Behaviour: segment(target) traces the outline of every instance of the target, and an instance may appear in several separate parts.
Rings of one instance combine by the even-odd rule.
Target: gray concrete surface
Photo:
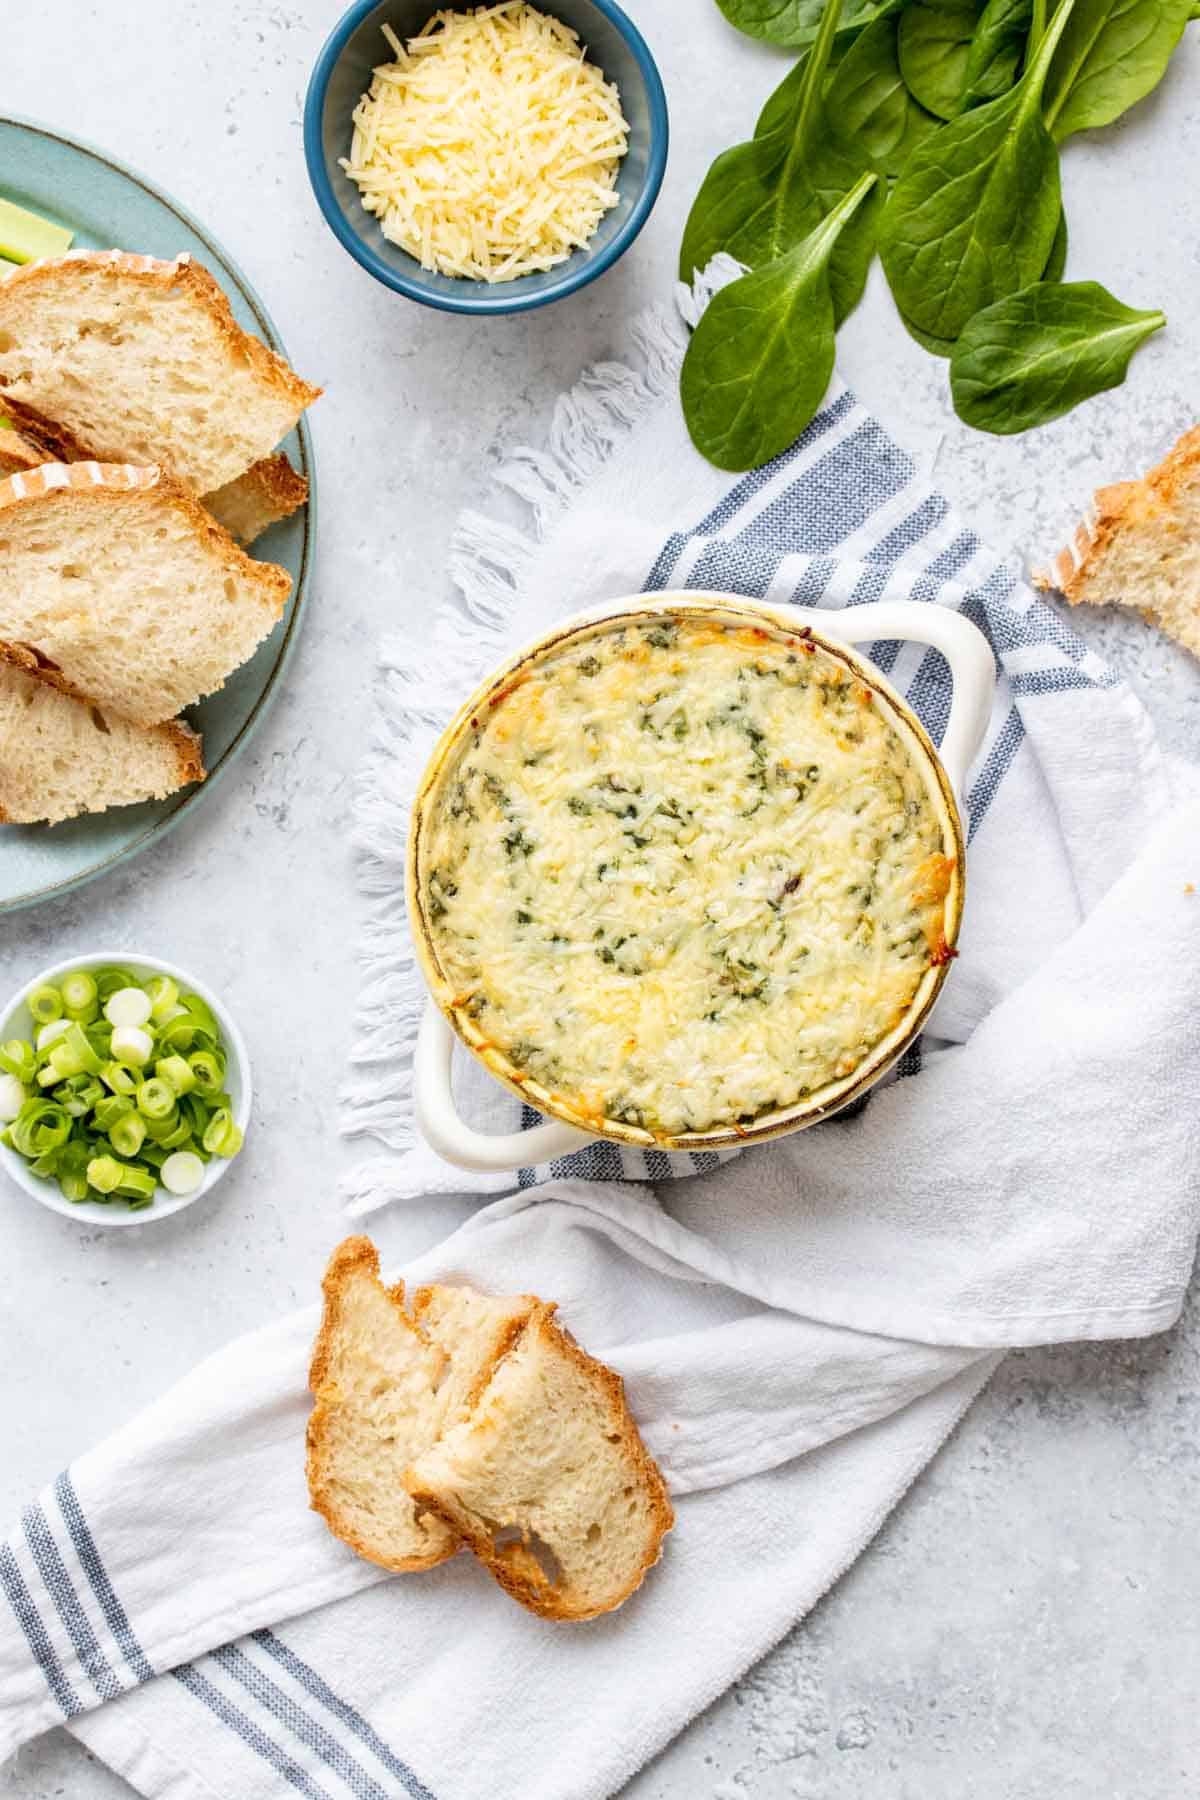
[[[0,107],[89,137],[153,176],[210,224],[263,291],[299,367],[329,390],[314,416],[323,527],[310,619],[281,703],[232,776],[189,828],[86,893],[0,922],[0,992],[52,959],[112,939],[147,947],[204,973],[234,1004],[252,1044],[259,1100],[247,1151],[213,1202],[168,1224],[108,1236],[74,1227],[4,1190],[0,1338],[5,1422],[0,1460],[0,1516],[215,1345],[306,1298],[339,1223],[333,1184],[352,1153],[335,1135],[335,1092],[349,1039],[358,909],[345,831],[351,779],[365,744],[374,635],[422,619],[444,589],[445,548],[457,510],[484,497],[489,471],[514,438],[538,438],[553,398],[592,358],[621,355],[634,312],[668,290],[682,218],[709,157],[745,131],[783,65],[727,29],[710,0],[630,0],[662,63],[673,110],[673,150],[662,200],[641,241],[619,267],[571,302],[523,320],[469,321],[424,312],[386,294],[347,261],[319,220],[304,177],[298,123],[308,68],[338,9],[331,0],[259,5],[249,0],[59,0],[23,11],[0,56]],[[867,1554],[812,1617],[631,1785],[633,1800],[1184,1800],[1200,1782],[1200,1618],[1198,1329],[1194,1318],[1154,1343],[1015,1355]],[[1058,525],[1094,486],[1155,457],[1199,413],[1200,37],[1186,46],[1166,86],[1124,126],[1071,146],[1065,161],[1074,275],[1095,275],[1131,304],[1163,306],[1171,326],[1139,356],[1128,386],[1040,434],[1006,441],[973,437],[952,418],[944,375],[900,330],[879,277],[842,337],[840,370],[998,547],[1023,554],[1052,548]],[[1176,749],[1200,750],[1200,670],[1133,620],[1089,619],[1085,628],[1129,672]],[[129,1791],[61,1734],[51,1734],[0,1772],[4,1800],[116,1800]],[[445,1233],[463,1210],[449,1200],[380,1216],[375,1233],[393,1259]]]

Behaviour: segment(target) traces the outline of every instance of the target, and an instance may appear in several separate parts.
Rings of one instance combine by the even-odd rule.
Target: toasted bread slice
[[[308,499],[308,482],[292,468],[287,456],[281,453],[259,460],[243,474],[220,489],[203,497],[202,504],[236,541],[247,547],[272,525],[294,514]],[[67,430],[8,400],[0,398],[0,477],[34,468],[48,462],[68,463],[100,460],[90,446],[85,446]]]
[[[404,1470],[484,1386],[496,1362],[520,1332],[537,1303],[530,1297],[493,1299],[466,1287],[421,1289],[414,1301],[415,1320],[405,1311],[403,1282],[386,1289],[379,1280],[379,1256],[367,1237],[351,1237],[336,1249],[323,1281],[324,1314],[311,1365],[310,1382],[315,1400],[307,1431],[307,1472],[311,1502],[334,1534],[365,1558],[397,1571],[424,1569],[450,1556],[458,1546],[456,1535],[440,1519],[419,1512],[403,1485]]]
[[[1186,433],[1161,462],[1140,480],[1115,484],[1099,490],[1070,545],[1056,556],[1050,568],[1034,577],[1040,587],[1059,590],[1069,602],[1121,606],[1137,611],[1200,656],[1200,426]]]
[[[286,455],[280,454],[258,461],[240,477],[203,498],[203,505],[240,545],[250,545],[270,527],[295,513],[308,499],[308,482],[293,469]]]
[[[586,1619],[616,1608],[633,1593],[661,1553],[662,1539],[674,1522],[665,1482],[644,1446],[626,1404],[621,1377],[582,1351],[553,1321],[553,1306],[541,1304],[512,1349],[498,1364],[472,1411],[412,1463],[404,1478],[410,1495],[467,1544],[508,1592],[530,1610],[550,1619]]]
[[[250,656],[280,617],[292,583],[285,570],[249,558],[184,489],[160,469],[79,463],[47,464],[0,482],[0,643],[33,652],[29,673],[58,676],[57,685],[143,726],[162,723],[219,686]]]
[[[208,271],[185,255],[168,262],[121,252],[78,252],[26,265],[0,284],[0,399],[31,407],[72,434],[99,460],[166,467],[196,496],[216,492],[271,454],[320,390],[298,378],[285,361],[237,324],[225,294]]]
[[[0,396],[0,477],[34,468],[46,462],[70,462],[87,459],[84,449],[71,434],[30,410]]]
[[[180,721],[144,729],[72,697],[0,657],[0,824],[57,823],[78,815],[165,796],[204,777],[200,738]]]

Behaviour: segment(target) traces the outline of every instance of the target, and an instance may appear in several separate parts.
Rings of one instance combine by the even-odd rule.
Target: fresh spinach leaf
[[[1079,0],[1054,58],[1045,90],[1045,119],[1058,143],[1075,132],[1110,124],[1153,89],[1161,79],[1192,13],[1192,0]]]
[[[866,166],[863,154],[845,152],[829,130],[823,91],[828,59],[837,27],[841,0],[826,0],[819,36],[807,58],[796,89],[794,106],[784,122],[768,134],[739,145],[717,157],[701,185],[685,225],[680,258],[680,278],[689,282],[722,250],[753,270],[775,261],[812,231],[854,184]],[[881,203],[873,195],[839,238],[829,276],[836,318],[839,323],[860,300],[874,249]]]
[[[681,399],[688,430],[698,450],[719,468],[738,471],[759,467],[788,447],[814,416],[826,391],[835,357],[835,319],[830,280],[831,259],[841,233],[876,185],[877,176],[866,173],[820,224],[787,254],[730,284],[713,297],[690,340],[681,371]]]
[[[1057,230],[1045,268],[1042,275],[1042,281],[1048,283],[1061,282],[1065,271],[1069,245],[1068,225],[1065,210],[1061,210]]]
[[[781,45],[800,48],[805,48],[817,38],[822,13],[822,0],[717,0],[721,11],[730,23],[747,35]],[[847,26],[860,25],[870,18],[875,9],[872,0],[851,0],[847,18],[842,22]]]
[[[1138,311],[1120,303],[1097,282],[1036,284],[985,309],[968,323],[955,346],[950,373],[955,410],[968,425],[990,433],[1009,434],[1028,430],[1062,416],[1083,401],[1124,382],[1129,360],[1140,345],[1167,322],[1161,311]]]
[[[977,26],[969,51],[960,110],[965,111],[1000,97],[1011,90],[1019,77],[1033,23],[1033,0],[988,0]]]
[[[810,52],[804,50],[764,103],[755,126],[754,135],[757,139],[766,136],[791,119],[798,103],[800,88],[804,78]],[[865,27],[863,23],[847,27],[838,25],[828,57],[827,77],[833,75]],[[891,15],[901,10],[906,0],[888,0],[884,6],[873,11],[872,19]]]
[[[772,136],[780,130],[790,128],[800,102],[801,88],[805,80],[810,52],[803,52],[765,102],[755,125],[754,138],[759,139]],[[831,49],[830,62],[834,58]],[[838,43],[835,37],[834,50]]]
[[[1012,92],[947,124],[914,151],[885,208],[880,234],[880,255],[899,310],[914,325],[936,338],[956,339],[971,317],[984,307],[1039,280],[1050,256],[1062,208],[1057,152],[1041,118],[1041,95],[1049,66],[1075,0],[1064,0],[1025,74]]]
[[[958,112],[965,86],[971,46],[983,8],[983,0],[915,0],[901,16],[898,40],[899,66],[908,89],[920,105],[941,119],[952,119]]]
[[[833,134],[849,156],[857,151],[881,176],[898,176],[914,147],[938,128],[938,120],[912,97],[900,72],[897,48],[898,18],[892,16],[876,19],[864,29],[846,55],[830,85],[826,100],[826,111]]]

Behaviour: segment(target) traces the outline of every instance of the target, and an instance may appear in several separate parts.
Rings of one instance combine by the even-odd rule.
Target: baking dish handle
[[[984,740],[995,690],[995,661],[983,632],[960,613],[924,601],[881,600],[835,612],[809,610],[814,626],[826,636],[840,638],[851,644],[895,640],[914,640],[940,650],[949,665],[952,679],[952,698],[949,718],[939,748],[939,756],[957,798],[962,801],[966,775]]]
[[[436,1153],[456,1166],[476,1172],[501,1172],[530,1167],[564,1156],[594,1141],[590,1135],[562,1122],[550,1121],[528,1130],[499,1134],[476,1132],[460,1118],[451,1091],[451,1064],[455,1035],[433,998],[426,999],[414,1055],[413,1084],[415,1117],[423,1137]]]

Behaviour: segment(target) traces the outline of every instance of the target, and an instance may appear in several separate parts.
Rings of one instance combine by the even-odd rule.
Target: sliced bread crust
[[[657,1559],[675,1518],[664,1479],[645,1447],[626,1403],[622,1378],[582,1350],[553,1320],[554,1306],[541,1303],[511,1351],[498,1364],[471,1412],[413,1463],[404,1480],[416,1503],[439,1518],[465,1542],[510,1596],[543,1618],[582,1621],[616,1609],[635,1591]]]
[[[74,435],[98,461],[156,464],[168,468],[196,495],[211,494],[270,454],[321,390],[299,378],[284,360],[237,323],[225,293],[208,271],[185,254],[169,262],[115,250],[74,252],[21,267],[0,285],[0,406],[9,400],[30,406]]]
[[[72,434],[29,409],[0,396],[0,477],[34,468],[46,462],[68,463],[88,459],[87,454]]]
[[[388,1289],[380,1282],[378,1253],[368,1238],[352,1236],[335,1249],[323,1282],[324,1314],[311,1362],[310,1383],[315,1400],[307,1431],[307,1471],[311,1502],[334,1534],[365,1558],[397,1572],[429,1568],[458,1549],[457,1536],[441,1521],[416,1507],[403,1486],[404,1469],[469,1405],[538,1305],[532,1296],[492,1298],[467,1287],[441,1285],[419,1289],[413,1299],[413,1317],[406,1311],[403,1281]]]
[[[236,479],[202,498],[203,507],[243,546],[249,546],[271,526],[294,514],[308,500],[309,482],[295,470],[284,453],[260,459]],[[30,470],[49,462],[70,463],[102,460],[91,446],[85,446],[70,432],[11,400],[0,398],[0,477]]]
[[[308,501],[308,482],[292,466],[286,455],[281,453],[257,462],[240,477],[203,498],[203,505],[237,542],[245,546],[251,544],[271,526],[291,516]]]
[[[388,1289],[379,1280],[379,1255],[368,1238],[358,1237],[345,1240],[334,1253],[323,1280],[324,1312],[308,1375],[315,1402],[307,1427],[307,1476],[311,1504],[337,1537],[364,1558],[398,1572],[429,1568],[453,1554],[458,1540],[443,1522],[403,1502],[400,1484],[405,1462],[437,1433],[436,1387],[442,1356],[405,1312],[403,1281]]]
[[[250,656],[280,617],[292,584],[284,569],[249,558],[181,485],[159,468],[76,463],[46,464],[0,481],[0,561],[7,578],[0,590],[0,640],[14,656],[26,652],[28,672],[144,726],[162,723],[217,687]]]
[[[1034,574],[1035,584],[1045,590],[1056,590],[1073,604],[1117,605],[1137,611],[1195,653],[1200,655],[1200,425],[1185,433],[1162,461],[1139,480],[1113,484],[1098,490],[1069,544],[1054,557],[1048,569]]]
[[[205,777],[200,738],[179,720],[144,729],[69,696],[29,672],[25,659],[13,656],[0,645],[0,824],[55,824],[82,814],[166,796]]]

